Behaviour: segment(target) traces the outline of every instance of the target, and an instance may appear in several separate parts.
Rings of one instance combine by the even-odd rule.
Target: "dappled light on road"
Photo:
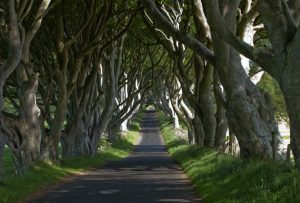
[[[147,112],[142,121],[142,127],[141,131],[142,138],[139,144],[135,148],[133,153],[128,158],[118,161],[111,162],[100,169],[91,172],[87,175],[80,177],[74,181],[67,183],[34,202],[52,203],[53,202],[106,202],[110,203],[119,202],[170,202],[201,202],[191,185],[190,181],[177,164],[170,158],[166,152],[164,143],[159,131],[159,125],[155,116],[155,112]]]

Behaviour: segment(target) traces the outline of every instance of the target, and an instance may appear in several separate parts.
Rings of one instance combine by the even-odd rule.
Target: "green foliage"
[[[16,115],[17,115],[17,109],[14,107],[16,106],[14,106],[7,100],[5,100],[4,105],[4,111],[8,113],[10,113]]]
[[[111,143],[108,136],[102,136],[99,140],[99,145],[101,149],[102,150],[106,148],[111,146]]]
[[[170,154],[178,161],[191,179],[196,190],[205,202],[233,202],[237,203],[252,202],[260,202],[264,203],[269,202],[300,202],[300,172],[288,163],[277,163],[257,160],[245,161],[237,157],[220,153],[214,150],[197,146],[189,146],[184,141],[180,140],[175,136],[171,126],[161,120],[162,132]],[[161,115],[159,117],[163,119]]]
[[[62,160],[60,164],[54,164],[42,162],[36,163],[25,175],[16,177],[7,177],[1,182],[0,187],[0,203],[24,202],[25,199],[29,197],[33,194],[41,191],[47,188],[52,184],[56,184],[62,181],[68,177],[80,174],[92,168],[99,167],[104,164],[108,161],[113,160],[117,160],[128,156],[134,145],[132,144],[138,139],[138,132],[129,131],[128,135],[123,139],[121,139],[116,142],[110,147],[105,148],[102,152],[93,157],[89,156],[84,156],[70,159],[66,159]],[[5,149],[4,164],[4,171],[12,170],[13,164],[10,160],[10,154],[8,150],[9,149]]]
[[[130,131],[137,132],[139,132],[141,128],[140,125],[141,121],[143,117],[144,113],[143,111],[140,111],[138,112],[133,116],[131,122],[130,120],[129,127]]]
[[[274,108],[276,120],[279,122],[282,121],[284,121],[288,123],[289,121],[286,108],[284,99],[282,93],[278,84],[271,76],[266,73],[265,73],[262,78],[260,82],[258,83],[258,87],[262,89],[262,90],[266,92],[270,95],[272,99],[272,103]]]

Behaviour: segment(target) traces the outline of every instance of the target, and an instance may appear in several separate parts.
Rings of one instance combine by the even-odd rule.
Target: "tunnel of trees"
[[[253,158],[275,160],[286,159],[279,146],[282,141],[278,128],[278,121],[287,120],[290,126],[291,147],[296,167],[300,166],[300,0],[195,0],[191,1],[117,0],[1,0],[0,5],[0,169],[4,146],[8,146],[12,153],[17,172],[22,174],[29,165],[38,160],[58,160],[61,155],[63,158],[84,155],[94,156],[97,152],[100,137],[107,135],[111,141],[117,139],[121,132],[126,131],[132,117],[143,104],[153,104],[168,115],[172,120],[175,128],[188,128],[188,140],[191,145],[207,146],[223,151],[228,129],[232,141],[237,140],[240,150],[240,156],[246,159]],[[59,145],[63,149],[60,155]]]

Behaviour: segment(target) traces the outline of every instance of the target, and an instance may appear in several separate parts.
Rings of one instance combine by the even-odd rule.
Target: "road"
[[[153,111],[147,111],[142,121],[141,140],[131,155],[123,160],[115,161],[109,163],[97,170],[91,172],[86,175],[80,176],[74,180],[66,183],[31,202],[38,203],[65,203],[69,202],[76,203],[139,203],[168,202],[170,203],[187,202],[202,202],[193,189],[190,181],[180,168],[168,155],[165,150],[165,146],[162,137],[160,133],[157,119]]]

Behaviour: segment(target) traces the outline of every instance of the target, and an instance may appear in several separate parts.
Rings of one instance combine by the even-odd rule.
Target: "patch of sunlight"
[[[99,191],[100,194],[111,195],[109,194],[114,194],[120,192],[120,190],[116,190],[113,189],[109,190],[105,190]]]

